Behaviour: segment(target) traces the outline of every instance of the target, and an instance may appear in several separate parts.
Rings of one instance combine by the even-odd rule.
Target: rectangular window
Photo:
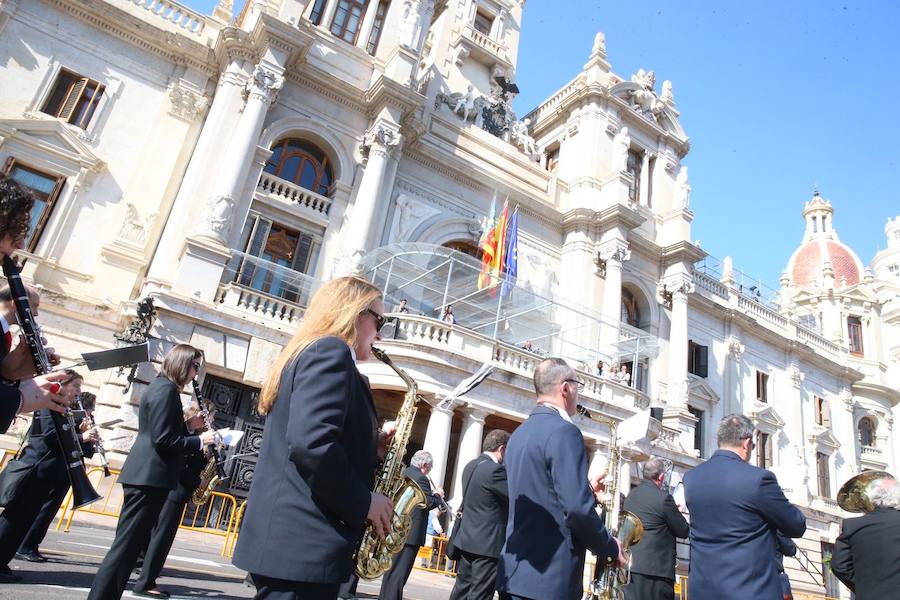
[[[359,0],[339,0],[331,26],[330,30],[332,34],[351,44],[355,44],[356,42],[366,6],[366,2]]]
[[[631,203],[640,203],[640,190],[643,160],[643,153],[637,150],[629,150],[627,157],[626,171],[632,175],[633,181],[629,189],[628,197]]]
[[[377,47],[384,24],[387,11],[389,4],[389,0],[380,0],[376,12],[366,49],[369,54],[374,56],[377,49]]]
[[[320,25],[323,15],[326,4],[326,0],[316,0],[311,11],[310,16],[310,21],[315,25]]]
[[[493,24],[494,17],[481,10],[476,10],[473,22],[473,28],[477,31],[487,36],[490,36]]]
[[[830,427],[830,408],[827,400],[818,396],[814,396],[815,420],[816,424],[825,427]]]
[[[767,394],[767,388],[769,375],[760,371],[756,371],[756,400],[763,403],[767,403],[768,399]]]
[[[235,280],[238,284],[293,302],[298,302],[302,291],[298,288],[295,273],[306,273],[310,265],[314,247],[314,239],[312,235],[296,231],[258,215],[250,215],[247,230],[249,234],[245,248],[245,253],[261,260],[246,259],[237,272]]]
[[[824,578],[825,596],[828,598],[839,598],[841,594],[840,588],[841,588],[839,580],[829,567],[834,550],[834,544],[822,541],[821,544],[821,549],[822,563],[821,567]]]
[[[698,420],[695,426],[694,443],[694,448],[697,452],[699,457],[703,457],[703,441],[705,432],[704,411],[703,411],[692,406],[688,406],[688,411]]]
[[[98,105],[104,90],[104,86],[97,82],[69,71],[62,69],[58,74],[50,94],[40,111],[62,119],[82,129],[86,129]]]
[[[64,177],[52,175],[24,165],[13,159],[9,159],[5,171],[6,175],[30,191],[35,201],[31,213],[29,232],[25,240],[25,248],[30,252],[34,252],[42,232],[54,208],[65,181]]]
[[[546,150],[546,170],[550,172],[555,172],[558,166],[559,160],[560,147],[558,145],[553,147]]]
[[[817,452],[816,455],[817,472],[818,486],[818,495],[822,497],[829,498],[831,497],[831,491],[829,467],[829,456],[821,452]]]
[[[656,162],[656,157],[651,157],[648,161],[648,179],[647,202],[647,206],[652,207],[653,190],[653,186],[654,174]]]
[[[708,377],[708,347],[697,344],[689,340],[688,357],[688,372],[703,378]]]
[[[771,440],[769,434],[761,432],[756,432],[756,439],[757,466],[764,469],[772,466],[772,453]]]
[[[860,318],[852,316],[847,318],[849,349],[852,354],[861,355],[864,353],[863,349],[862,326]]]

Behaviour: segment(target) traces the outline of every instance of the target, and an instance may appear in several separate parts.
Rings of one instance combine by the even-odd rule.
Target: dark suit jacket
[[[874,511],[859,517],[844,520],[841,533],[836,542],[831,562],[831,569],[842,582],[855,592],[857,600],[879,600],[897,597],[900,589],[900,510],[880,506]]]
[[[183,411],[178,389],[174,383],[162,376],[158,376],[150,384],[144,394],[139,407],[139,418],[138,435],[123,466],[118,479],[120,484],[175,489],[184,465],[186,455],[200,449],[200,436],[188,435],[185,428]]]
[[[56,428],[48,409],[43,409],[34,413],[32,424],[29,434],[28,444],[24,448],[21,460],[23,463],[36,465],[35,477],[54,482],[60,485],[69,485],[67,466],[63,456],[63,452],[56,434]],[[81,449],[85,456],[89,458],[94,455],[94,444],[80,442]],[[76,428],[81,424],[82,418],[75,418]]]
[[[504,465],[495,463],[488,455],[483,454],[468,463],[464,469],[462,479],[466,494],[463,501],[463,516],[455,540],[455,545],[463,551],[494,558],[498,557],[506,537],[509,503],[509,496],[506,469]]]
[[[543,600],[577,599],[581,596],[583,567],[586,548],[599,555],[601,561],[617,555],[617,546],[595,510],[595,499],[589,488],[583,436],[577,426],[563,419],[554,408],[539,405],[510,438],[505,456],[510,501],[505,544],[498,559],[497,589],[514,595]]]
[[[363,530],[370,503],[377,463],[378,428],[373,400],[367,384],[356,368],[347,344],[335,337],[325,337],[311,344],[282,372],[276,401],[266,421],[262,444],[233,561],[238,567],[263,576],[302,582],[343,583],[351,572],[351,556]]]
[[[780,600],[782,596],[776,563],[773,559],[776,547],[775,532],[780,531],[790,537],[801,537],[806,529],[805,516],[785,498],[775,476],[771,472],[746,463],[734,452],[720,449],[707,461],[688,472],[684,478],[686,503],[691,515],[691,554],[689,579],[691,597],[700,600],[726,598],[733,600]]]
[[[623,505],[623,509],[635,514],[642,522],[644,530],[643,536],[639,543],[631,548],[633,562],[631,570],[636,573],[675,580],[676,538],[687,538],[689,533],[688,523],[678,510],[673,498],[650,481],[644,480],[630,492]]]
[[[430,482],[425,474],[424,474],[417,468],[410,466],[405,469],[404,474],[416,482],[425,494],[427,503],[425,508],[415,508],[411,514],[411,522],[410,531],[406,541],[406,545],[419,546],[423,545],[425,538],[427,525],[428,513],[440,504],[439,496],[433,494]]]
[[[5,384],[0,384],[0,433],[5,433],[13,422],[17,413],[21,398],[21,394],[16,386]],[[10,349],[7,344],[5,334],[0,330],[0,362],[9,353]]]

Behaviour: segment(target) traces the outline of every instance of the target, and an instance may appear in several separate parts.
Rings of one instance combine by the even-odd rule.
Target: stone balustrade
[[[185,32],[198,35],[202,33],[206,24],[206,18],[201,14],[192,10],[173,0],[127,0],[135,5],[146,10],[151,14]]]
[[[280,329],[284,329],[284,326],[295,327],[302,316],[304,309],[298,304],[259,291],[249,287],[233,283],[229,283],[220,286],[216,298],[216,302],[235,311],[254,317]]]
[[[264,172],[261,177],[257,186],[257,190],[265,195],[291,204],[298,207],[316,222],[327,225],[329,212],[332,204],[332,199],[313,192],[269,173]]]

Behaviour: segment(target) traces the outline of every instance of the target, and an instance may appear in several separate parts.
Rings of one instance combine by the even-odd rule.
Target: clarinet
[[[215,429],[210,412],[211,407],[201,394],[200,387],[196,379],[192,380],[193,389],[199,405],[202,409],[202,411],[207,430],[211,431],[215,431]],[[219,480],[225,480],[225,473],[221,462],[216,444],[209,445],[211,460],[215,461],[217,475]]]
[[[105,454],[105,450],[102,444],[102,439],[98,437],[97,441],[94,444],[95,449],[100,458],[101,465],[104,472],[104,477],[109,477],[111,473],[109,466],[109,462]],[[77,401],[80,409],[85,412],[85,417],[88,421],[91,427],[96,429],[96,423],[92,414],[89,414],[84,408],[79,396]]]
[[[57,440],[66,464],[67,474],[72,490],[74,508],[79,508],[101,499],[87,476],[83,461],[83,454],[71,412],[64,416],[57,412],[48,410],[55,427]],[[52,369],[28,300],[26,289],[20,278],[19,270],[14,260],[9,256],[4,256],[2,264],[3,272],[7,279],[14,302],[21,332],[27,344],[38,375],[48,374]]]

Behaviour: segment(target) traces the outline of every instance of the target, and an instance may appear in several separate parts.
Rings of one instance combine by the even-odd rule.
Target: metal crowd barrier
[[[247,504],[246,500],[239,505],[232,529],[230,531],[226,537],[224,545],[220,555],[229,558],[233,557],[234,549],[237,541],[238,535]]]
[[[224,554],[231,538],[236,537],[236,523],[239,511],[236,497],[230,494],[212,491],[208,502],[198,506],[189,503],[184,510],[179,528],[223,537],[226,543],[221,553]],[[78,509],[72,509],[72,495],[70,489],[60,508],[61,512],[56,529],[65,532],[69,531],[76,512],[118,518],[124,498],[121,494],[116,495],[114,491],[118,482],[119,470],[110,468],[110,477],[104,477],[103,467],[95,466],[87,469],[87,476],[101,497],[98,501]]]
[[[449,560],[446,554],[446,546],[448,538],[442,535],[440,536],[432,536],[432,545],[421,546],[418,552],[414,568],[430,572],[456,577],[456,565],[454,561]]]

